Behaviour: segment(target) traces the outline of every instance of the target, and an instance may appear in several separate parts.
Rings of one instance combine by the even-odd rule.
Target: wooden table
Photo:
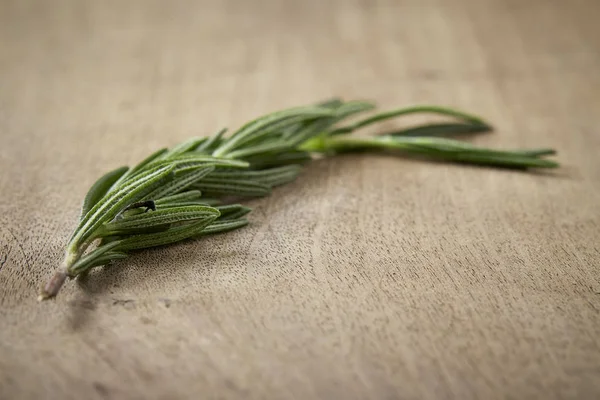
[[[600,3],[596,0],[214,1],[0,1],[0,399],[487,399],[591,399],[600,397]],[[496,132],[474,138],[474,143],[499,148],[554,146],[563,168],[551,173],[527,173],[434,163],[380,155],[351,155],[312,163],[294,183],[276,190],[270,197],[248,202],[254,208],[248,228],[222,236],[146,252],[67,286],[54,302],[36,303],[36,290],[58,264],[77,218],[81,199],[94,179],[109,169],[136,162],[152,151],[226,126],[232,129],[254,117],[278,109],[333,97],[374,99],[383,108],[425,103],[449,105],[479,114],[494,124]]]

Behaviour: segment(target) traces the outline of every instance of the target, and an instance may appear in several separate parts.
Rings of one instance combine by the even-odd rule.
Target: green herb
[[[181,241],[234,230],[249,224],[246,215],[252,210],[240,204],[226,204],[228,198],[242,199],[269,195],[274,187],[292,182],[315,154],[332,156],[343,152],[372,151],[394,152],[451,162],[511,168],[556,168],[559,164],[544,157],[555,154],[553,149],[499,150],[481,148],[448,137],[490,131],[492,127],[480,118],[457,110],[435,106],[416,106],[377,113],[349,124],[341,125],[347,120],[374,109],[375,105],[369,102],[334,99],[317,104],[281,110],[258,118],[244,125],[227,138],[225,128],[210,137],[193,138],[170,149],[161,149],[131,168],[121,167],[105,174],[92,185],[83,202],[80,219],[67,245],[63,264],[42,289],[40,300],[55,297],[67,278],[74,278],[92,268],[109,264],[127,257],[136,250],[166,245]],[[358,129],[400,116],[424,113],[453,118],[452,122],[426,124],[373,136],[355,136],[350,134]]]

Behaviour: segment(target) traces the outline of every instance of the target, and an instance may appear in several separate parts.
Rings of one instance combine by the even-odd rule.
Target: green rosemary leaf
[[[227,129],[223,128],[214,135],[208,138],[208,140],[202,143],[196,150],[198,152],[204,152],[208,153],[213,151],[222,141],[222,136],[226,133]]]
[[[74,275],[77,269],[80,269],[85,267],[91,263],[96,259],[103,256],[108,253],[114,250],[119,243],[118,241],[113,241],[113,242],[102,245],[82,257],[74,263],[69,267],[69,273]]]
[[[204,205],[210,206],[212,207],[217,206],[222,204],[224,202],[220,199],[216,198],[205,197],[200,198],[200,202]]]
[[[224,156],[236,149],[248,141],[265,132],[281,130],[291,125],[320,117],[325,117],[333,115],[333,111],[322,107],[309,106],[292,108],[273,113],[250,122],[245,125],[237,131],[227,140],[213,152],[213,156]]]
[[[151,164],[152,167],[163,166],[167,165],[176,167],[178,170],[187,169],[187,167],[191,167],[199,165],[212,165],[218,167],[247,168],[249,165],[246,161],[222,158],[218,158],[193,152],[193,153],[179,155],[167,160],[160,160],[156,161]]]
[[[325,152],[339,152],[373,150],[401,150],[408,153],[417,154],[448,161],[459,162],[490,166],[520,168],[556,168],[558,163],[517,152],[493,150],[475,147],[466,143],[454,140],[440,138],[389,136],[381,136],[379,137],[318,137],[304,145],[314,151]]]
[[[268,143],[251,147],[246,147],[242,149],[234,151],[228,154],[228,158],[236,158],[241,159],[252,156],[268,153],[284,151],[293,149],[292,148],[289,143],[283,142],[271,142],[273,143]]]
[[[199,234],[217,218],[215,217],[210,217],[189,223],[172,227],[163,232],[146,234],[133,235],[121,240],[116,248],[119,251],[128,251],[160,246],[171,244],[193,237]]]
[[[320,107],[326,108],[334,110],[338,109],[345,103],[341,99],[337,98],[331,98],[333,99],[323,101],[315,104],[315,106]],[[289,138],[294,135],[294,133],[299,131],[299,130],[304,128],[308,123],[297,123],[299,124],[292,125],[283,130],[282,136],[285,138]]]
[[[240,149],[245,149],[263,145],[275,143],[280,142],[285,142],[284,137],[285,130],[278,130],[276,131],[266,130],[261,133],[256,135],[253,139],[246,141]],[[227,158],[232,157],[228,153]]]
[[[195,204],[188,206],[164,206],[155,210],[129,216],[114,220],[104,225],[105,229],[113,231],[115,230],[143,228],[145,226],[154,226],[192,220],[194,219],[211,217],[213,216],[218,217],[221,215],[219,210],[213,207],[204,205]]]
[[[522,169],[527,168],[554,168],[559,167],[557,163],[552,161],[533,157],[528,157],[522,156],[520,157],[508,154],[499,154],[495,155],[471,153],[459,153],[455,155],[440,154],[438,158],[447,160],[472,164],[477,164],[487,166],[493,166],[514,168],[518,168]]]
[[[231,213],[231,214],[219,219],[217,222],[219,221],[223,221],[236,220],[246,215],[252,211],[252,209],[246,207],[242,207],[244,208],[241,208],[236,212]]]
[[[82,259],[87,257],[88,258],[93,255],[95,257],[102,255],[106,253],[114,250],[115,248],[119,243],[115,241],[111,243],[102,245],[97,248],[84,257],[82,257]]]
[[[379,136],[426,136],[433,137],[451,135],[473,133],[477,133],[488,132],[492,130],[491,127],[485,124],[469,123],[441,123],[439,124],[431,124],[419,126],[382,134]]]
[[[286,165],[284,166],[274,167],[266,169],[256,170],[227,170],[223,169],[214,171],[210,174],[210,178],[227,180],[230,179],[247,179],[262,182],[268,181],[273,178],[283,174],[292,173],[292,172],[296,173],[300,171],[302,167],[299,165]]]
[[[242,143],[236,146],[229,151],[234,151],[238,149],[242,149],[259,145],[270,143],[277,140],[282,138],[283,133],[291,126],[287,126],[280,129],[275,130],[271,129],[265,129],[261,131],[255,132],[251,137],[247,139]],[[214,150],[212,154],[214,155],[217,150],[221,147],[224,147],[227,143],[229,139],[225,139],[222,143],[218,148]],[[229,154],[225,153],[222,157],[229,158]]]
[[[247,214],[253,210],[240,204],[229,204],[231,205],[226,205],[214,207],[220,212],[220,216],[216,222],[220,221],[236,219],[241,217]]]
[[[277,174],[273,174],[258,181],[271,187],[280,186],[286,184],[295,180],[301,171],[301,166],[295,165],[289,165],[287,171],[282,171]]]
[[[222,203],[221,200],[216,199],[212,198],[202,198],[199,200],[194,200],[177,202],[169,203],[157,207],[157,210],[161,208],[183,207],[192,206],[204,206],[213,207],[218,205]]]
[[[103,246],[110,243],[121,240],[123,238],[120,236],[106,236],[102,238],[101,238],[99,247],[100,246]]]
[[[416,147],[420,147],[427,150],[436,150],[446,152],[475,152],[479,154],[500,155],[508,155],[508,154],[521,157],[525,156],[534,157],[529,154],[533,151],[528,150],[514,151],[489,149],[477,147],[469,143],[446,138],[424,137],[408,137],[404,138],[400,137],[388,137],[388,139],[382,137],[390,142],[394,142],[411,145]],[[533,150],[534,153],[539,150]]]
[[[160,227],[171,224],[200,219],[215,218],[219,217],[220,213],[218,209],[206,206],[197,206],[170,207],[159,209],[155,211],[138,214],[118,219],[104,225],[97,236],[110,236],[137,233],[141,231],[145,231],[149,228]]]
[[[113,251],[102,256],[94,259],[89,261],[89,263],[81,265],[75,265],[73,269],[73,273],[80,274],[92,268],[99,267],[109,264],[115,261],[124,259],[130,256],[126,253],[124,253]]]
[[[209,167],[213,169],[213,170],[217,168],[217,166],[211,163],[192,162],[194,163],[184,164],[177,164],[175,170],[174,168],[174,173],[181,176],[181,175],[186,173],[195,171],[200,168],[207,168]]]
[[[353,115],[373,109],[375,106],[372,102],[356,101],[345,103],[335,109],[335,113],[332,117],[319,119],[306,123],[296,131],[289,132],[287,138],[294,146],[294,147],[299,145],[312,137],[322,133],[332,126],[340,121]]]
[[[489,125],[479,117],[457,110],[445,107],[424,105],[410,107],[390,110],[385,112],[382,112],[348,126],[336,129],[330,132],[330,135],[344,134],[352,132],[357,129],[382,121],[400,116],[419,113],[430,113],[453,117],[454,117],[465,122],[480,125]]]
[[[194,185],[194,188],[210,195],[227,195],[247,197],[260,197],[268,195],[270,192],[270,187],[266,185],[257,182],[245,180],[239,180],[229,179],[225,180],[207,177]]]
[[[231,220],[219,220],[212,223],[202,230],[197,236],[203,236],[221,233],[227,232],[244,227],[249,223],[247,219],[243,218]]]
[[[168,151],[159,158],[162,159],[168,159],[178,155],[180,155],[194,150],[203,143],[209,140],[205,137],[197,138],[198,137],[192,138],[179,144]]]
[[[82,258],[71,267],[69,271],[74,276],[82,273],[92,268],[101,266],[106,265],[116,260],[123,259],[128,257],[128,253],[112,251],[111,252],[107,252],[101,255],[96,254],[95,255],[93,251],[89,256]]]
[[[151,163],[155,160],[159,158],[169,150],[167,148],[163,148],[153,153],[144,159],[124,174],[115,184],[116,185],[120,183],[138,173],[147,167]]]
[[[184,192],[173,195],[161,197],[160,199],[155,200],[156,207],[162,206],[166,206],[171,203],[174,203],[184,201],[192,201],[200,199],[202,195],[202,192],[197,190],[189,190]]]
[[[207,166],[201,165],[182,173],[180,172],[176,172],[174,178],[169,182],[156,189],[151,193],[146,196],[149,199],[158,199],[176,194],[186,189],[213,171],[215,167],[211,165]]]
[[[269,187],[278,186],[289,182],[295,179],[301,171],[302,167],[301,165],[292,164],[278,167],[275,167],[258,170],[221,171],[215,171],[208,177],[212,179],[217,179],[225,181],[232,180],[246,180],[256,182]]]
[[[72,239],[69,247],[74,247],[86,240],[93,234],[93,232],[105,222],[113,218],[124,207],[139,200],[161,183],[168,179],[173,169],[173,166],[163,166],[158,168],[149,170],[141,173],[124,182],[122,186],[119,186],[110,192],[87,213],[76,230],[77,234]]]
[[[93,268],[106,265],[120,259],[124,259],[128,257],[128,254],[119,252],[111,252],[103,256],[90,260],[86,263],[79,263],[73,266],[71,270],[74,275],[78,275],[83,273]]]
[[[124,166],[111,171],[107,173],[97,180],[91,187],[85,197],[83,203],[80,216],[80,221],[89,211],[110,189],[119,178],[125,174],[129,169],[128,167]]]
[[[527,156],[538,157],[544,156],[555,155],[556,153],[557,152],[553,149],[543,148],[544,149],[540,149],[518,150],[513,150],[513,152]]]
[[[317,103],[316,102],[316,106],[330,108],[337,108],[343,104],[345,103],[339,98],[330,98],[332,99],[322,101]]]
[[[267,153],[245,158],[245,161],[247,161],[253,169],[262,169],[293,164],[304,164],[312,160],[310,153],[302,150],[297,149],[289,151],[277,153]]]
[[[357,114],[360,113],[372,110],[375,108],[375,104],[371,102],[363,101],[352,101],[345,103],[335,110],[335,114],[334,118],[336,123],[344,119]]]

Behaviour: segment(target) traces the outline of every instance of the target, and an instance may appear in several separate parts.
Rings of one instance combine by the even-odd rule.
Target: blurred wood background
[[[598,0],[520,0],[92,1],[0,1],[0,399],[591,399],[600,397],[600,28]],[[271,197],[252,201],[251,226],[230,234],[143,253],[108,270],[99,270],[83,282],[69,282],[55,302],[36,303],[36,290],[58,264],[87,188],[104,171],[139,160],[153,150],[228,126],[232,130],[253,117],[281,108],[319,101],[333,96],[376,100],[382,108],[424,103],[449,105],[479,114],[494,124],[496,132],[473,138],[474,143],[500,148],[557,147],[563,168],[553,173],[527,173],[424,162],[379,155],[353,155],[315,162],[293,184],[275,191]]]

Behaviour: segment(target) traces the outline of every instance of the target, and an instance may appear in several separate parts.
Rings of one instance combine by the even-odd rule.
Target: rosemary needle
[[[170,149],[160,149],[133,167],[120,167],[105,174],[92,185],[84,199],[79,220],[67,244],[63,264],[42,288],[38,299],[43,300],[55,297],[67,279],[127,257],[136,250],[166,245],[181,241],[238,229],[248,224],[246,216],[252,210],[240,204],[227,204],[226,200],[232,196],[236,198],[262,197],[270,194],[273,188],[293,181],[315,153],[332,156],[339,153],[353,151],[392,151],[401,154],[414,154],[442,161],[511,168],[557,168],[559,164],[544,157],[556,154],[553,149],[498,150],[482,148],[448,137],[490,131],[492,127],[479,117],[447,107],[422,105],[379,112],[351,124],[341,125],[345,120],[376,109],[372,102],[333,99],[316,104],[286,109],[261,116],[247,123],[227,137],[225,128],[209,137],[192,138]],[[358,129],[396,117],[423,113],[454,118],[453,122],[417,126],[369,137],[349,135]]]

